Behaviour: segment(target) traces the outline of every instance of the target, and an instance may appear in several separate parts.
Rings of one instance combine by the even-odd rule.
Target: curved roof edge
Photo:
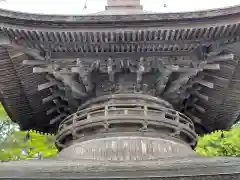
[[[27,13],[8,10],[0,9],[0,18],[7,18],[23,20],[41,21],[58,22],[75,22],[94,21],[134,21],[157,20],[169,20],[188,19],[207,18],[211,18],[219,16],[225,16],[237,14],[240,14],[240,5],[236,5],[238,6],[234,6],[223,8],[213,9],[198,11],[189,12],[173,13],[152,13],[142,14],[120,15],[102,15],[98,13],[93,14],[81,15],[55,15],[35,14]]]

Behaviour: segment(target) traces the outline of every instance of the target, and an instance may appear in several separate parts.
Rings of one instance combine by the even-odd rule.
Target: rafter
[[[50,81],[43,84],[39,85],[38,86],[38,91],[44,90],[49,88],[58,84],[56,81]]]
[[[56,123],[67,116],[68,114],[64,112],[61,113],[57,116],[54,118],[50,120],[50,123],[51,125]]]
[[[143,57],[164,56],[181,56],[190,55],[194,53],[195,52],[183,51],[177,51],[173,52],[169,51],[155,51],[157,52],[149,51],[144,51],[142,52],[113,52],[115,53],[109,52],[104,52],[92,53],[88,52],[84,53],[78,52],[52,52],[52,56],[50,57],[54,60],[55,59],[69,59],[75,58],[73,59],[82,58],[99,58],[108,59],[109,57],[114,58],[132,57],[137,58]]]

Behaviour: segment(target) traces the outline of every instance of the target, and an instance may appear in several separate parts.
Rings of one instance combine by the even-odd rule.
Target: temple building
[[[56,134],[56,145],[60,152],[58,161],[51,160],[23,163],[8,163],[0,166],[0,176],[18,179],[21,174],[22,179],[37,176],[48,179],[51,174],[60,180],[62,176],[84,179],[134,178],[139,179],[158,177],[172,179],[229,179],[240,179],[240,160],[236,158],[208,158],[198,157],[193,150],[197,141],[197,135],[201,135],[217,130],[229,129],[240,117],[240,6],[212,10],[181,13],[166,13],[162,14],[144,11],[139,0],[109,0],[105,11],[90,15],[74,16],[29,14],[4,10],[0,10],[0,91],[1,101],[8,114],[13,121],[19,124],[22,130],[32,129],[45,133],[51,132]],[[19,170],[11,171],[10,166],[20,170],[24,172],[19,174]]]

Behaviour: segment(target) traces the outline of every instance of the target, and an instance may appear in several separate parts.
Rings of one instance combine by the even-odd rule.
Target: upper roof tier
[[[140,45],[138,42],[156,44],[169,47],[178,50],[191,51],[203,45],[210,46],[223,43],[224,45],[233,43],[239,40],[240,20],[240,6],[236,6],[223,9],[219,9],[204,11],[180,13],[167,13],[163,14],[155,13],[146,13],[126,15],[106,15],[108,10],[102,14],[100,13],[94,15],[76,16],[51,15],[29,14],[4,10],[0,10],[0,33],[3,32],[3,34],[19,45],[23,45],[32,48],[43,49],[50,49],[55,52],[67,45],[60,43],[69,42],[71,46],[67,46],[67,48],[73,48],[75,42],[84,42],[88,47],[87,52],[97,53],[100,50],[95,50],[96,43],[113,43],[118,46],[120,41],[125,45],[129,42]],[[186,49],[185,45],[192,46]],[[76,50],[83,53],[86,51]]]
[[[123,21],[157,21],[170,22],[180,21],[192,20],[199,19],[197,20],[204,19],[217,18],[217,19],[226,17],[230,16],[234,17],[240,14],[240,6],[233,6],[231,7],[225,8],[213,9],[201,11],[186,12],[176,13],[146,13],[145,11],[141,11],[135,14],[134,12],[130,15],[123,12],[120,14],[116,11],[111,14],[106,15],[106,11],[99,13],[87,15],[54,15],[36,14],[17,12],[8,10],[0,9],[0,22],[6,22],[6,20],[15,20],[19,21],[23,20],[28,21],[44,22],[51,22],[74,23],[80,23],[93,22],[97,22],[102,21],[100,22]]]
[[[17,11],[29,13],[46,14],[51,14],[55,15],[59,14],[66,15],[77,15],[95,13],[106,10],[106,6],[112,6],[120,5],[128,3],[132,1],[134,6],[142,7],[138,5],[142,5],[144,10],[147,11],[164,13],[175,12],[183,12],[205,10],[219,8],[224,8],[239,5],[239,3],[237,0],[219,1],[218,3],[212,2],[207,1],[209,0],[194,1],[194,3],[190,0],[184,0],[180,1],[172,0],[163,1],[155,0],[114,0],[114,4],[110,2],[112,0],[88,0],[86,3],[85,0],[33,0],[35,1],[23,0],[20,1],[16,0],[9,0],[0,2],[1,9],[7,9],[13,11]],[[124,1],[120,3],[119,1]]]

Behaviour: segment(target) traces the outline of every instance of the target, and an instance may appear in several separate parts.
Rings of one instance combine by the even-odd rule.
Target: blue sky
[[[93,13],[104,10],[106,4],[106,0],[88,0],[87,6],[86,10],[82,11],[84,4],[85,0],[0,0],[0,8],[18,11],[34,13],[53,14],[82,14]],[[141,3],[146,11],[163,12],[174,12],[191,11],[208,9],[213,8],[219,8],[236,5],[240,4],[240,0],[210,0],[141,0]],[[165,9],[164,2],[166,2],[167,6]]]

